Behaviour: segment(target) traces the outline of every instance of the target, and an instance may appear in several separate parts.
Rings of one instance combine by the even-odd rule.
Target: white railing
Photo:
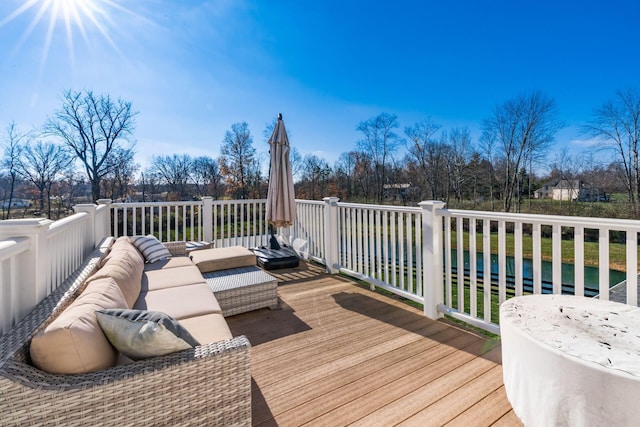
[[[206,196],[202,201],[186,202],[120,203],[102,202],[109,205],[111,209],[110,228],[112,236],[153,234],[162,241],[199,241],[204,240],[213,242],[215,247],[242,246],[249,248],[267,245],[269,240],[269,230],[266,218],[266,199],[246,200],[215,200]],[[276,232],[286,243],[290,244],[316,261],[324,262],[325,229],[324,224],[325,202],[296,200],[298,220],[288,229],[279,228]]]
[[[84,211],[54,222],[46,219],[0,220],[0,333],[5,332],[55,289],[79,266],[96,243],[94,213],[99,211],[95,205],[89,210],[85,204]]]
[[[317,262],[325,263],[325,203],[321,201],[316,201],[296,200],[297,218],[293,226],[289,229],[280,230],[281,234],[289,235],[288,241],[294,248]]]
[[[124,235],[130,236],[135,235],[145,235],[152,234],[162,241],[178,241],[185,240],[198,241],[203,240],[203,217],[202,212],[203,202],[199,201],[189,202],[174,202],[126,203],[112,203],[111,208],[111,231],[113,236],[118,237]]]
[[[339,203],[339,258],[342,272],[358,277],[369,282],[373,286],[381,287],[407,298],[420,303],[424,302],[422,269],[423,271],[422,246],[422,209],[414,208],[344,203]]]
[[[418,208],[341,203],[334,197],[320,201],[297,200],[298,219],[291,228],[277,230],[278,235],[307,258],[323,263],[329,272],[347,274],[423,305],[425,315],[433,319],[446,314],[499,334],[497,306],[511,296],[532,293],[559,293],[594,296],[605,299],[622,296],[628,304],[638,305],[638,237],[640,221],[483,212],[445,209],[443,202],[422,202]],[[111,235],[155,234],[164,241],[193,240],[213,241],[217,247],[236,245],[252,247],[268,244],[269,233],[265,215],[265,200],[214,201],[205,197],[203,201],[152,203],[113,203],[100,201],[101,205],[77,205],[75,215],[56,222],[41,219],[0,221],[0,327],[5,331],[63,281],[104,236]],[[624,285],[617,285],[609,280],[610,254],[618,250],[615,259],[624,259]],[[594,246],[597,254],[597,288],[585,286],[586,260],[594,258]],[[573,283],[564,283],[562,260],[573,262]],[[551,260],[549,278],[543,276],[547,260]]]
[[[266,199],[246,200],[214,200],[210,197],[206,197],[201,201],[183,202],[117,203],[110,204],[111,209],[110,228],[114,237],[153,234],[162,242],[181,241],[204,241],[213,242],[216,247],[238,246],[254,247],[266,244],[268,237],[268,227],[265,217]],[[109,204],[108,200],[102,202]]]
[[[23,279],[18,272],[20,263],[24,262],[29,249],[30,240],[26,237],[17,237],[13,239],[0,242],[0,277],[2,281],[0,285],[0,335],[7,331],[28,312],[28,307],[31,306],[31,301],[23,302],[24,296],[20,290],[24,285]]]
[[[82,263],[90,248],[85,248],[85,238],[90,232],[87,213],[77,213],[71,216],[52,223],[46,232],[47,238],[47,253],[49,257],[46,281],[45,296],[56,288]]]
[[[266,213],[266,199],[259,199],[257,200],[234,200],[212,201],[212,225],[213,229],[212,234],[215,247],[242,246],[249,248],[267,244],[268,238],[268,226],[265,215]]]
[[[548,293],[593,296],[608,300],[610,296],[610,287],[617,283],[610,283],[610,236],[612,232],[625,233],[624,253],[626,261],[626,287],[623,291],[627,304],[638,305],[638,234],[640,230],[640,221],[577,217],[501,213],[443,209],[438,212],[445,218],[442,239],[444,254],[445,296],[439,310],[494,332],[498,330],[498,314],[495,307],[509,297],[530,294]],[[585,236],[588,231],[591,236],[597,234],[597,251],[598,289],[585,287]],[[545,252],[542,245],[544,234],[551,237],[551,253],[546,253],[551,259],[551,280],[543,280],[543,256]],[[573,259],[573,284],[563,284],[563,260],[568,257]],[[530,261],[523,255],[525,242],[530,246],[525,249],[531,254],[531,278],[524,277],[525,263]],[[507,261],[508,244],[513,245],[511,252],[513,273],[509,275],[511,265]],[[563,256],[563,241],[567,242],[564,250],[570,254]],[[468,262],[465,263],[465,246],[467,246]]]

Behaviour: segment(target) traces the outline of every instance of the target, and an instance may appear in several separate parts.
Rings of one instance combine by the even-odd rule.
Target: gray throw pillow
[[[134,236],[130,238],[133,245],[141,252],[148,263],[151,263],[171,257],[170,251],[153,235],[146,236]]]
[[[187,349],[199,345],[198,341],[194,339],[188,331],[173,318],[163,312],[127,309],[96,310],[97,320],[106,336],[113,346],[121,353],[134,360],[163,355]]]

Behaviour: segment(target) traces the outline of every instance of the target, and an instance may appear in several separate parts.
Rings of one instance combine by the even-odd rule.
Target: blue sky
[[[291,141],[301,154],[317,154],[333,164],[340,154],[354,148],[360,136],[355,129],[359,122],[385,112],[398,115],[401,134],[404,127],[430,116],[447,128],[468,125],[476,142],[483,122],[496,105],[520,94],[539,89],[556,100],[561,118],[569,125],[558,134],[557,147],[565,146],[578,153],[589,143],[578,133],[578,126],[590,118],[593,110],[614,95],[617,88],[640,85],[640,7],[636,1],[402,1],[392,2],[333,0],[316,1],[74,0],[3,0],[0,4],[0,129],[14,121],[23,130],[38,126],[59,106],[63,89],[90,90],[130,101],[138,114],[135,136],[138,163],[147,165],[152,155],[179,153],[217,157],[224,134],[235,122],[248,121],[257,150],[266,154],[264,128],[279,112],[283,113]],[[66,3],[67,11],[77,10],[66,23],[63,17]],[[52,19],[56,6],[60,13]]]

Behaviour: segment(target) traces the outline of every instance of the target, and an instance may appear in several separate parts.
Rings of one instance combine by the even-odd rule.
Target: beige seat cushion
[[[141,292],[151,291],[173,287],[178,287],[201,283],[206,283],[202,275],[196,266],[192,265],[159,270],[146,271],[142,276]]]
[[[244,247],[238,246],[200,250],[192,252],[190,256],[193,262],[199,269],[202,273],[256,265],[256,258],[254,253]]]
[[[177,267],[192,266],[194,265],[190,258],[187,256],[175,256],[167,259],[157,261],[153,263],[148,263],[144,265],[144,271],[151,271],[168,269]]]
[[[101,268],[87,279],[87,283],[107,277],[113,278],[121,289],[127,303],[127,308],[131,308],[139,296],[141,289],[142,276],[144,265],[144,259],[138,250],[132,245],[128,239],[119,238],[113,245]]]
[[[205,283],[200,284],[190,285],[162,289],[141,293],[133,308],[141,310],[150,310],[163,312],[178,320],[186,318],[215,313],[222,313],[221,307],[212,292]]]
[[[202,345],[223,340],[232,338],[233,336],[222,314],[215,313],[205,315],[187,318],[179,320],[179,323]]]
[[[95,311],[101,309],[128,308],[125,298],[117,283],[111,277],[93,280],[76,300],[68,307],[50,324],[43,330],[37,333],[31,341],[30,352],[34,365],[40,369],[50,373],[63,374],[73,374],[93,372],[115,366],[119,354],[111,345],[103,333],[97,321]]]

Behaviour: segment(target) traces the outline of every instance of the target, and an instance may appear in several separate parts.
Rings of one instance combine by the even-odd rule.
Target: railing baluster
[[[375,252],[375,231],[374,212],[372,209],[368,209],[368,231],[367,233],[369,246],[367,259],[369,264],[367,271],[367,273],[370,277],[374,277],[375,273],[375,259],[376,261]]]
[[[140,235],[147,235],[146,228],[146,212],[147,208],[146,206],[141,208],[141,231]],[[149,207],[149,211],[150,210],[153,208]]]
[[[633,229],[626,229],[626,246],[627,268],[627,287],[626,285],[627,304],[638,306],[638,285],[638,269],[637,265],[638,261],[638,254],[637,250],[638,246],[637,230]]]
[[[389,235],[389,213],[386,211],[384,211],[383,216],[383,243],[382,247],[384,256],[384,283],[390,283],[390,258]]]
[[[128,235],[128,210],[125,206],[125,208],[123,208],[123,231],[122,235]]]
[[[414,269],[413,242],[412,238],[413,226],[413,214],[406,212],[406,252],[407,266],[406,270],[407,278],[407,290],[411,293],[415,293],[414,284]]]
[[[541,251],[541,227],[540,223],[534,223],[533,226],[533,294],[542,294],[542,262]]]
[[[399,286],[401,290],[406,290],[405,279],[405,264],[406,260],[405,257],[404,242],[405,244],[404,234],[403,213],[398,211],[398,239],[396,240],[399,254],[398,253],[399,279]]]
[[[361,274],[364,274],[363,263],[364,265],[364,256],[362,248],[363,246],[363,230],[362,209],[356,209],[356,214],[357,234],[357,246],[356,253],[357,267],[356,271]]]
[[[521,221],[517,221],[514,225],[514,262],[515,290],[515,296],[523,296],[523,245],[522,241],[523,237],[523,225]]]
[[[420,297],[424,297],[423,269],[422,242],[422,219],[421,215],[416,214],[414,215],[415,221],[415,231],[416,253],[415,257],[416,263],[416,294]]]
[[[457,282],[458,304],[458,309],[461,313],[465,311],[465,277],[464,254],[464,223],[462,217],[458,217],[456,220],[456,233],[457,255]]]
[[[445,247],[444,255],[445,257],[445,290],[446,288],[445,297],[445,304],[449,306],[453,306],[452,276],[452,264],[451,229],[451,217],[445,217],[444,225]]]
[[[484,320],[487,322],[491,322],[491,294],[492,286],[491,251],[491,230],[490,228],[491,222],[486,219],[483,222],[483,259],[484,263],[483,270],[483,308]]]
[[[132,235],[137,235],[137,218],[136,213],[137,215],[137,210],[135,206],[133,206],[132,209]]]
[[[506,300],[507,271],[506,252],[506,223],[503,219],[498,222],[498,265],[499,277],[498,281],[499,289],[498,300],[500,304]]]
[[[605,300],[609,300],[609,229],[607,228],[601,227],[599,231],[599,298]]]
[[[561,249],[562,237],[561,226],[557,224],[552,225],[552,268],[553,294],[562,294],[562,253]]]
[[[393,286],[397,286],[397,265],[398,261],[397,254],[397,242],[398,242],[396,233],[397,213],[395,212],[391,212],[391,234],[390,238],[391,246],[391,282],[390,282]]]
[[[574,283],[575,295],[584,296],[585,283],[584,282],[584,227],[580,226],[576,226],[574,229]]]
[[[470,268],[470,313],[472,317],[477,317],[477,261],[476,238],[476,219],[472,217],[469,221],[469,246]]]

